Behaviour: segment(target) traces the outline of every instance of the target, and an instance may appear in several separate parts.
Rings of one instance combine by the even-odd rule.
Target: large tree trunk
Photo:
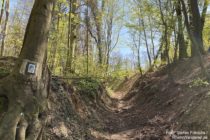
[[[46,106],[46,100],[48,95],[49,83],[50,76],[46,65],[47,51],[47,47],[48,33],[51,19],[51,15],[53,4],[53,0],[36,0],[27,26],[22,49],[18,60],[12,73],[6,78],[0,81],[0,95],[3,95],[7,97],[9,101],[8,110],[2,118],[0,124],[0,140],[36,140],[41,138],[41,132],[43,125],[44,113]]]

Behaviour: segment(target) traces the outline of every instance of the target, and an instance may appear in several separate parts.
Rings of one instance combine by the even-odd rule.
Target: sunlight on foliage
[[[209,86],[209,82],[201,79],[202,78],[198,78],[196,79],[195,79],[191,82],[189,86],[190,88],[197,87],[205,87]]]
[[[88,96],[89,97],[93,98],[97,93],[99,89],[100,85],[100,82],[97,80],[91,78],[87,78],[85,79],[80,80],[75,84],[77,84],[79,92],[83,94]]]

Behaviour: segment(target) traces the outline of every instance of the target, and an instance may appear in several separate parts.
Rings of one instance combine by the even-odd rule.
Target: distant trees
[[[200,1],[189,0],[184,2],[183,7],[183,0],[116,0],[57,0],[53,10],[53,19],[49,34],[49,41],[48,62],[50,70],[56,75],[62,75],[66,76],[73,75],[91,75],[104,76],[113,71],[113,67],[112,60],[114,51],[119,51],[120,44],[124,43],[123,46],[130,46],[134,52],[136,70],[140,72],[144,69],[148,69],[152,70],[156,68],[160,65],[170,64],[176,61],[189,57],[195,57],[198,55],[195,46],[190,38],[189,29],[199,45],[199,51],[202,56],[205,52],[208,41],[208,35],[202,35],[207,33],[206,23],[209,23],[207,8],[209,4],[209,0]],[[2,0],[0,17],[1,29],[1,54],[13,56],[18,56],[21,49],[23,36],[31,7],[34,0],[16,0],[17,3],[9,14],[8,10],[8,4],[9,0]],[[131,34],[123,39],[122,33],[127,34]],[[185,23],[188,18],[189,26]],[[186,18],[184,10],[184,5],[186,10]],[[4,17],[2,13],[7,13]]]
[[[31,8],[33,4],[33,0],[17,0],[13,2],[4,0],[4,6],[3,5],[3,3],[1,3],[3,7],[2,17],[1,24],[1,38],[0,40],[1,48],[3,48],[3,50],[1,49],[4,56],[15,56],[17,57],[19,55],[22,44],[23,39],[25,30],[29,15],[30,15]],[[7,1],[7,5],[6,3]]]
[[[118,0],[110,1],[112,0],[104,1],[100,1],[96,0],[92,1],[88,0],[71,0],[67,1],[57,1],[54,12],[53,25],[50,31],[50,39],[49,60],[50,68],[55,74],[66,75],[84,75],[88,74],[99,75],[105,75],[108,73],[110,64],[111,54],[113,50],[117,45],[119,41],[120,34],[123,24],[123,10],[119,6]],[[59,22],[59,27],[57,26]]]
[[[164,1],[160,0],[153,1],[149,0],[144,0],[140,1],[136,0],[130,0],[130,8],[131,12],[129,14],[130,20],[127,22],[128,28],[132,33],[131,36],[133,39],[133,29],[141,33],[140,38],[140,42],[145,42],[143,45],[143,43],[137,48],[141,48],[140,52],[145,51],[144,46],[146,47],[147,57],[148,61],[147,63],[149,67],[147,68],[154,68],[155,65],[166,64],[172,63],[178,59],[180,60],[186,58],[190,56],[193,57],[198,55],[198,51],[203,55],[205,51],[205,46],[203,42],[203,28],[205,24],[207,12],[207,8],[209,4],[208,0],[198,3],[198,1],[190,0],[186,4],[186,1],[180,0],[173,1],[167,0]],[[192,35],[195,39],[196,45],[195,45],[190,38],[191,48],[188,40]],[[188,30],[190,30],[192,34],[188,34]],[[186,18],[189,24],[186,24]],[[139,60],[139,54],[136,59]],[[136,44],[133,43],[135,48]],[[199,49],[196,51],[196,47]],[[138,23],[140,20],[140,24]],[[159,45],[157,43],[158,41]]]

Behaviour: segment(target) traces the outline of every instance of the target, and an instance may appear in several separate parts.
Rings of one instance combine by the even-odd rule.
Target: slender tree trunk
[[[143,29],[144,37],[146,48],[148,58],[149,62],[149,68],[153,67],[152,66],[152,61],[150,51],[148,42],[147,37],[146,27],[144,22],[144,18],[142,18],[140,22],[139,20],[139,26],[141,21],[141,25]],[[142,12],[141,5],[139,5],[139,12],[141,13]]]
[[[159,7],[161,16],[161,20],[164,27],[164,32],[161,38],[161,62],[162,64],[166,64],[167,58],[167,52],[168,54],[167,49],[168,45],[167,47],[168,35],[168,31],[167,27],[168,27],[167,23],[164,17],[164,15],[162,9],[162,4],[160,0],[159,1]]]
[[[86,29],[86,37],[85,41],[86,51],[86,55],[87,57],[86,60],[87,58],[86,63],[86,73],[88,76],[89,72],[89,34],[88,30],[89,26],[89,9],[88,5],[87,5],[85,13],[85,17]]]
[[[55,65],[56,56],[58,47],[58,43],[60,38],[60,18],[61,18],[59,14],[60,14],[61,10],[60,12],[61,8],[61,4],[60,3],[58,7],[59,11],[58,9],[57,22],[54,26],[55,26],[55,31],[53,32],[57,32],[56,33],[55,37],[52,42],[52,46],[50,56],[50,63],[49,67],[51,71],[54,71]],[[55,13],[55,6],[54,4],[53,13]],[[55,16],[54,14],[53,16]]]
[[[112,43],[112,36],[113,22],[113,11],[114,13],[113,5],[109,11],[109,16],[107,24],[108,28],[107,26],[107,30],[106,45],[107,49],[105,50],[107,50],[106,57],[106,72],[108,72],[109,68],[109,64],[110,54],[112,47],[111,49],[112,45],[111,47]]]
[[[64,75],[66,75],[70,72],[68,71],[71,71],[72,60],[71,56],[72,50],[71,44],[72,28],[72,0],[70,0],[69,3],[69,11],[68,15],[69,13],[68,18],[68,30],[67,41],[68,39],[67,46],[67,57],[66,64],[65,68]]]
[[[174,49],[174,56],[173,61],[176,62],[178,58],[177,53],[178,55],[178,38],[176,34],[176,31],[174,31],[175,37],[174,35],[175,40]]]
[[[138,67],[138,69],[141,75],[143,75],[142,69],[141,66],[140,51],[140,48],[138,48],[137,51],[137,57],[138,61],[137,59]]]
[[[2,0],[1,10],[0,17],[0,26],[1,24],[4,11],[4,8],[5,0]]]
[[[164,59],[166,59],[168,66],[168,70],[167,68],[168,73],[168,77],[171,82],[175,82],[174,81],[172,73],[170,60],[169,51],[170,44],[171,32],[173,32],[169,30],[168,23],[167,19],[164,18],[164,14],[163,13],[161,4],[161,0],[159,0],[159,6],[161,17],[162,22],[164,26],[164,36],[161,37],[165,37],[163,39],[165,42],[164,57]],[[168,6],[167,4],[166,6]]]
[[[151,18],[149,17],[150,31],[150,36],[152,45],[152,49],[153,61],[155,58],[155,50],[154,37],[152,27]]]
[[[190,12],[191,16],[191,25],[192,23],[191,27],[193,32],[191,33],[195,34],[192,36],[195,36],[196,42],[197,42],[201,45],[199,45],[199,50],[201,54],[204,54],[204,49],[202,35],[202,27],[201,18],[198,6],[198,0],[189,0],[189,6],[190,10],[189,10],[191,13]],[[192,46],[193,51],[192,49],[193,54],[192,52],[192,57],[193,57],[198,53],[194,52],[196,51],[196,46]]]
[[[65,74],[64,72],[65,75],[69,73],[74,73],[73,66],[74,61],[74,57],[73,57],[75,52],[76,40],[76,26],[75,17],[71,16],[73,15],[76,16],[76,4],[77,0],[70,0],[69,7],[69,13],[68,30],[68,42],[67,59],[66,63]]]
[[[4,27],[2,31],[3,39],[2,37],[1,51],[0,56],[3,56],[4,55],[5,43],[6,36],[7,32],[7,29],[9,17],[9,8],[10,0],[6,0],[6,6],[5,4],[6,9],[5,7],[6,11],[6,16],[5,23]]]
[[[149,66],[151,69],[152,63],[151,57],[150,53],[149,46],[147,38],[146,29],[144,28],[146,28],[144,23],[144,19],[141,20],[141,21],[143,29],[145,42],[146,46],[147,54],[149,62]]]
[[[47,51],[47,45],[48,35],[51,19],[51,14],[54,1],[52,0],[36,0],[30,16],[29,21],[27,26],[22,49],[18,60],[12,73],[6,78],[0,81],[0,94],[6,96],[9,101],[8,110],[5,114],[1,120],[0,125],[0,140],[17,140],[16,137],[22,138],[19,140],[38,140],[43,126],[44,114],[46,107],[46,100],[48,96],[49,90],[49,82],[50,76],[46,65]]]
[[[181,5],[180,1],[177,1],[176,6],[176,12],[178,20],[178,36],[179,52],[179,59],[187,58],[188,57],[187,54],[187,46],[185,45],[185,41],[183,31],[184,30],[183,25],[182,16],[181,9]]]
[[[201,17],[201,31],[203,31],[204,26],[206,18],[207,11],[209,3],[209,0],[204,0],[204,4]]]
[[[105,2],[106,1],[102,0],[101,4],[101,8],[98,8],[98,4],[97,0],[91,0],[93,1],[89,1],[89,5],[90,5],[94,20],[96,28],[97,41],[96,44],[97,42],[98,54],[98,64],[101,66],[103,63],[104,56],[103,54],[103,50],[102,46],[103,48],[102,37],[102,14],[104,10],[104,6]]]

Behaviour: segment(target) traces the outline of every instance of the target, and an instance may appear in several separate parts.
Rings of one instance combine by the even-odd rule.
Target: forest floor
[[[77,80],[64,81],[57,77],[53,77],[51,83],[51,92],[49,97],[47,121],[45,131],[47,139],[52,140],[160,140],[183,139],[207,139],[210,135],[210,84],[204,80],[200,69],[195,59],[186,59],[171,65],[171,71],[173,78],[173,82],[168,76],[169,67],[163,67],[159,70],[155,72],[149,72],[143,76],[137,74],[121,83],[116,90],[107,89],[104,85],[100,84],[94,92],[90,94],[81,89],[80,82]],[[13,60],[7,59],[0,59],[0,66],[9,67],[8,64],[13,64]],[[205,64],[208,70],[210,69],[210,56],[205,56]]]

